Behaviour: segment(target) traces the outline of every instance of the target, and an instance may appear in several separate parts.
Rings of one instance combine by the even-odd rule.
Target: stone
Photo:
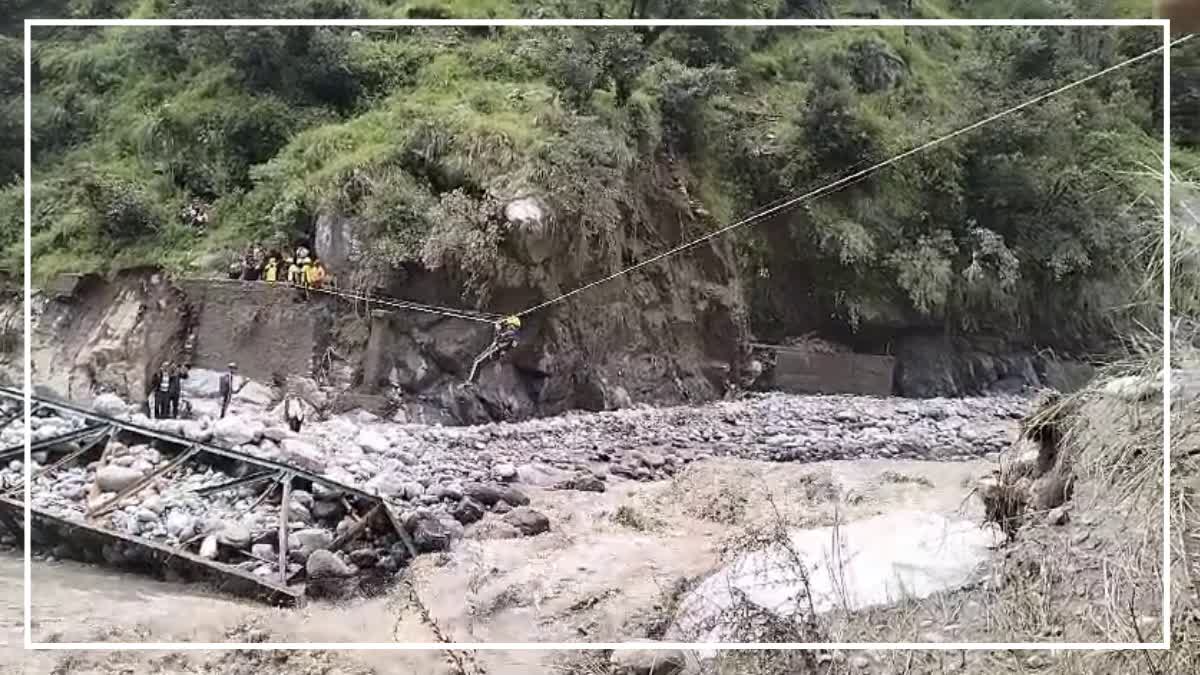
[[[243,522],[229,522],[224,524],[217,534],[218,543],[238,549],[244,549],[249,546],[251,538],[251,534],[248,527]]]
[[[268,407],[274,399],[274,392],[268,387],[255,381],[249,381],[231,398],[234,402],[262,407]]]
[[[309,579],[336,578],[346,578],[352,576],[354,572],[350,566],[339,558],[335,553],[327,550],[317,550],[310,555],[306,562],[306,571]]]
[[[390,442],[387,438],[377,431],[370,429],[362,429],[356,438],[354,442],[366,452],[378,454],[385,454],[391,446]]]
[[[143,478],[144,474],[140,471],[132,468],[113,465],[107,465],[98,469],[96,473],[96,485],[103,492],[119,492],[129,487]]]
[[[299,523],[311,523],[313,518],[308,508],[298,502],[292,501],[288,507],[288,514],[289,520]]]
[[[613,675],[675,675],[682,672],[686,665],[685,656],[681,650],[622,649],[613,651],[610,657],[611,671]]]
[[[216,420],[211,427],[214,440],[230,446],[237,446],[247,444],[255,440],[257,429],[248,422],[238,417],[230,416],[225,418]]]
[[[513,482],[517,477],[517,469],[512,463],[501,463],[494,466],[492,471],[495,478],[500,481],[505,482]]]
[[[305,555],[309,555],[315,551],[327,548],[333,542],[333,536],[326,530],[313,528],[296,531],[292,534],[296,539],[294,548],[298,550]]]
[[[403,497],[408,500],[416,500],[420,498],[425,494],[425,490],[424,486],[417,482],[413,481],[404,483],[402,491]]]
[[[644,452],[641,457],[641,461],[645,466],[653,468],[659,468],[666,464],[666,460],[661,454],[650,452]]]
[[[179,509],[176,509],[171,511],[166,520],[166,530],[170,535],[180,539],[185,539],[194,534],[196,527],[196,519],[189,514]]]
[[[339,501],[327,500],[317,500],[313,504],[310,510],[312,517],[318,521],[335,521],[341,519],[345,512],[344,507]]]
[[[508,503],[502,500],[501,500],[492,507],[492,511],[497,514],[501,515],[506,514],[512,511],[513,507]]]
[[[349,553],[349,557],[352,563],[359,568],[370,568],[374,567],[378,564],[380,557],[379,552],[374,549],[365,548],[355,550]]]
[[[119,418],[127,415],[129,411],[129,407],[127,403],[119,397],[111,393],[104,393],[96,397],[92,404],[93,410],[98,413],[108,417]]]
[[[208,535],[202,542],[199,550],[199,554],[202,558],[209,559],[215,559],[218,549],[218,543],[216,535]]]
[[[1070,516],[1067,509],[1063,507],[1058,507],[1051,510],[1048,515],[1048,522],[1055,526],[1062,526],[1070,522]]]
[[[258,544],[254,544],[251,548],[252,555],[265,560],[272,560],[276,555],[274,547],[269,544],[260,543]]]
[[[295,435],[289,428],[275,426],[273,427],[269,427],[263,430],[263,437],[277,443],[281,442],[286,439],[295,437]]]
[[[437,517],[428,513],[419,513],[415,517],[411,527],[411,532],[415,545],[419,552],[426,553],[446,550],[450,547],[452,535],[450,529]]]
[[[550,524],[548,517],[538,511],[526,506],[519,506],[503,516],[503,521],[515,527],[526,536],[533,536],[550,530]]]
[[[391,498],[401,497],[405,494],[405,490],[407,482],[392,472],[384,472],[376,475],[366,482],[364,487],[367,491],[378,495],[382,497]]]
[[[557,487],[561,489],[595,492],[606,492],[606,483],[598,477],[589,473],[582,473],[565,481]]]
[[[482,504],[486,506],[492,506],[501,501],[505,501],[512,505],[525,505],[529,503],[529,499],[524,493],[513,487],[474,482],[463,485],[463,493]]]
[[[483,518],[485,511],[484,507],[478,502],[468,497],[464,497],[455,507],[452,514],[456,520],[464,525],[468,525],[478,521]]]
[[[321,452],[314,445],[295,439],[284,439],[280,444],[280,458],[285,462],[295,466],[319,473],[323,473],[326,465]]]

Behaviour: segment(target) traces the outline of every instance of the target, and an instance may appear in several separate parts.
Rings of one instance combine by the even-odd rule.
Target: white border
[[[25,478],[24,577],[24,649],[33,650],[193,651],[230,649],[253,650],[300,650],[397,651],[461,649],[472,650],[699,650],[778,650],[782,649],[865,650],[1028,650],[1085,651],[1165,650],[1170,648],[1170,409],[1170,57],[1171,29],[1166,19],[982,20],[879,19],[875,20],[771,20],[693,19],[663,20],[581,19],[336,20],[272,20],[250,19],[212,20],[102,20],[36,19],[24,21],[24,272],[24,354],[26,447],[24,461]],[[1163,73],[1164,304],[1163,315],[1164,344],[1163,577],[1163,641],[1159,643],[1054,643],[1050,642],[982,643],[676,643],[665,642],[583,643],[552,642],[537,643],[151,643],[96,642],[92,643],[45,643],[32,641],[31,481],[31,449],[30,418],[32,386],[31,367],[32,310],[31,216],[32,28],[36,26],[372,26],[409,27],[418,26],[609,27],[660,26],[849,27],[1066,26],[1160,26],[1164,32]]]

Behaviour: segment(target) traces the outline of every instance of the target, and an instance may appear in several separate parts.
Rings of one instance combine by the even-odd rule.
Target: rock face
[[[1064,391],[1072,391],[1082,386],[1091,375],[1091,368],[1068,362],[1060,362],[1026,351],[1014,350],[994,340],[955,339],[944,335],[918,335],[900,338],[896,343],[895,390],[899,395],[917,398],[951,397],[981,395],[989,392],[1018,393],[1023,389],[1048,386]]]

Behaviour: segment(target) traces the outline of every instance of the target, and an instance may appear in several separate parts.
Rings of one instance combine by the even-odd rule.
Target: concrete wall
[[[795,393],[812,394],[853,394],[883,396],[891,396],[893,389],[894,357],[850,353],[818,353],[784,349],[776,349],[776,365],[773,372],[772,383],[775,388]]]
[[[312,294],[306,299],[302,291],[282,285],[272,287],[262,283],[220,283],[184,282],[181,286],[192,309],[195,344],[192,366],[220,370],[231,361],[236,361],[243,375],[269,383],[275,375],[311,375],[317,350],[324,344],[330,321],[330,302],[337,302],[330,296]]]

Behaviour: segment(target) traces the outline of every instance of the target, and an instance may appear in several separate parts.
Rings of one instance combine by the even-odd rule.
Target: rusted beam
[[[59,445],[84,439],[92,435],[102,433],[110,426],[105,424],[97,424],[54,437],[34,442],[30,444],[30,451],[35,452]],[[5,460],[24,453],[25,445],[21,444],[0,450],[0,460]]]
[[[198,447],[200,451],[240,461],[257,467],[292,472],[297,476],[333,489],[375,502],[380,497],[355,487],[339,483],[324,476],[286,463],[262,458],[243,452],[207,443],[199,442],[184,437],[102,415],[83,407],[70,403],[48,398],[36,397],[37,405],[111,425],[119,429],[136,433],[147,438],[161,440],[178,445]],[[23,400],[24,394],[21,390],[0,385],[0,398],[7,398],[13,400]]]
[[[381,499],[380,504],[392,525],[394,530],[405,546],[411,558],[416,558],[418,554],[415,544],[411,536],[406,530],[403,525],[390,507],[385,501]]]
[[[272,470],[263,470],[240,478],[224,483],[218,485],[199,488],[193,491],[197,495],[207,496],[221,492],[241,486],[251,485],[275,477],[279,472]]]
[[[31,511],[31,524],[43,539],[52,544],[63,544],[65,557],[91,563],[104,546],[120,545],[128,556],[123,562],[110,564],[135,572],[160,571],[155,576],[162,578],[162,571],[171,570],[189,581],[202,582],[216,590],[276,605],[294,606],[302,600],[300,591],[277,584],[272,578],[259,577],[233,566],[204,559],[193,553],[144,538],[118,532],[107,528],[52,514],[33,507]],[[0,517],[23,518],[24,506],[22,502],[0,497]]]
[[[328,550],[336,552],[360,534],[368,525],[370,521],[382,508],[382,501],[372,507],[365,515],[343,533],[333,540],[328,547]]]
[[[35,479],[43,475],[51,474],[59,468],[91,450],[101,439],[96,438],[75,451],[61,458],[52,464],[41,468],[32,474],[31,478]],[[3,492],[6,496],[24,486],[23,478]]]
[[[287,585],[288,531],[289,503],[293,474],[287,473],[281,477],[283,485],[278,537],[279,567],[280,584]]]
[[[199,448],[191,447],[178,455],[175,459],[144,477],[120,492],[110,500],[92,510],[87,513],[87,518],[95,518],[106,514],[112,510],[123,500],[147,487],[153,480],[170,472],[199,452]]]

